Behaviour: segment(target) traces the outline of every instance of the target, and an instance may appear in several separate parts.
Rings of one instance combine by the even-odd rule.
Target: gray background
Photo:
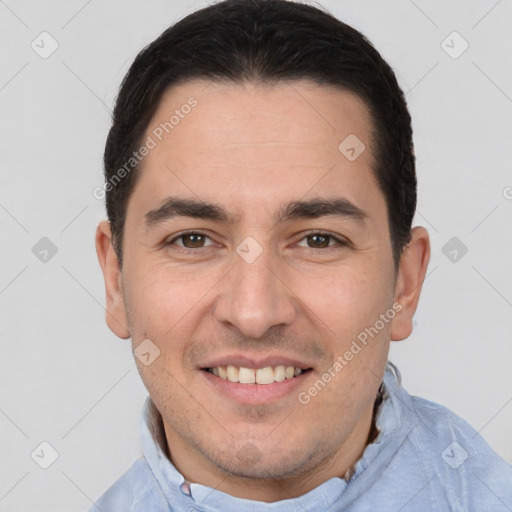
[[[2,240],[0,275],[0,331],[2,356],[0,360],[0,511],[84,511],[140,454],[137,430],[139,415],[146,393],[138,376],[128,342],[116,339],[104,322],[104,286],[94,247],[95,226],[104,216],[104,206],[91,192],[102,183],[102,153],[116,91],[135,54],[174,21],[204,5],[206,1],[41,1],[0,0],[0,88],[1,126],[0,225]],[[413,118],[419,183],[419,202],[415,225],[425,225],[431,236],[432,256],[411,338],[393,345],[390,359],[398,365],[408,392],[442,403],[469,421],[502,457],[512,463],[512,376],[511,367],[512,299],[512,182],[510,147],[512,140],[511,1],[323,1],[322,6],[367,35],[395,70],[407,97]],[[39,444],[46,440],[58,453],[58,459],[45,471],[30,456],[35,449],[41,463],[50,462],[51,450]],[[31,46],[33,40],[39,52],[51,50],[51,40],[40,32],[47,31],[60,46],[45,60]],[[45,255],[38,243],[45,236],[58,248]],[[466,40],[470,47],[460,56]]]

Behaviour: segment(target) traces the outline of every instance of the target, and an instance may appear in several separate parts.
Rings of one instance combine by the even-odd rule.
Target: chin
[[[272,480],[283,478],[292,478],[308,471],[313,464],[312,456],[307,455],[302,443],[302,450],[284,450],[275,446],[264,445],[263,449],[258,448],[256,444],[248,441],[237,451],[230,454],[226,454],[222,460],[218,460],[214,457],[208,457],[212,463],[226,472],[234,476],[245,478],[263,480],[267,479]]]

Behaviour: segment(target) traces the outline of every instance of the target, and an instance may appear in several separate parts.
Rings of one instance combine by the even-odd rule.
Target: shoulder
[[[411,396],[412,413],[417,417],[417,427],[410,432],[409,440],[415,447],[417,456],[426,470],[437,482],[440,493],[450,500],[455,499],[460,503],[466,503],[473,510],[480,510],[479,505],[486,503],[496,503],[496,510],[500,510],[499,505],[512,506],[512,467],[493,450],[481,435],[469,423],[449,409],[437,403],[415,396]]]
[[[156,480],[147,463],[146,459],[142,457],[135,461],[131,467],[106,491],[100,497],[94,504],[90,510],[95,512],[99,509],[103,512],[110,512],[122,510],[124,512],[131,512],[147,510],[158,511],[158,510],[167,511],[168,505]]]
[[[428,429],[434,438],[441,443],[448,442],[459,442],[463,448],[462,443],[473,452],[481,456],[503,461],[492,449],[484,439],[481,434],[474,429],[468,422],[443,405],[437,403],[417,396],[411,396],[411,402],[414,413],[423,425],[424,428]],[[508,469],[512,469],[508,464]]]

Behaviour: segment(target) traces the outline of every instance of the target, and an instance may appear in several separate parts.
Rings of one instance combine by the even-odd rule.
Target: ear
[[[392,321],[391,332],[391,341],[397,341],[402,340],[410,336],[412,329],[412,322],[415,311],[416,311],[430,256],[430,245],[428,233],[425,228],[419,226],[412,229],[411,234],[411,240],[404,249],[400,261],[398,273],[395,285],[394,302],[400,304],[402,308]]]
[[[96,232],[95,240],[98,259],[103,272],[106,294],[106,321],[108,326],[114,334],[123,339],[129,338],[130,334],[127,325],[127,318],[122,287],[122,277],[116,253],[112,244],[110,222],[105,220],[99,223]]]

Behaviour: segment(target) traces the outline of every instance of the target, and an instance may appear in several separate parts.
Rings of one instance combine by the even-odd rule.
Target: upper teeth
[[[292,366],[287,366],[281,365],[273,367],[270,366],[257,369],[241,367],[237,367],[232,365],[214,367],[209,369],[213,374],[225,380],[228,380],[234,383],[253,384],[251,383],[268,384],[275,382],[280,382],[294,377],[299,375],[304,371],[300,368]]]

